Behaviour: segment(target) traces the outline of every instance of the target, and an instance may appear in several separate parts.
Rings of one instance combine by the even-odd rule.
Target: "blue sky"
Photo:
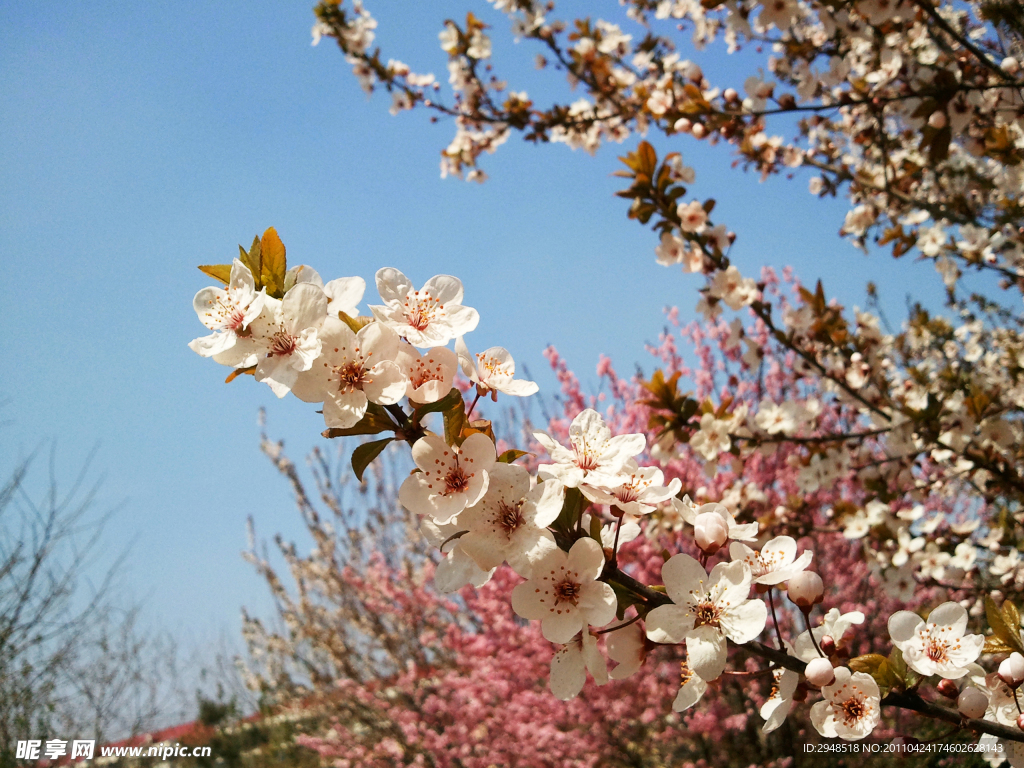
[[[331,41],[310,47],[311,9],[306,3],[222,1],[187,5],[118,2],[75,4],[8,3],[0,33],[0,253],[7,288],[0,318],[0,350],[7,364],[0,385],[0,471],[47,441],[56,442],[59,474],[69,483],[92,446],[99,446],[94,465],[104,479],[97,508],[118,507],[106,536],[111,552],[130,546],[121,589],[151,606],[151,619],[192,643],[237,631],[240,606],[266,610],[265,590],[240,557],[248,514],[262,534],[296,536],[300,525],[285,488],[257,450],[256,409],[267,406],[270,434],[282,437],[296,460],[320,439],[321,416],[293,398],[280,401],[249,378],[224,386],[225,370],[193,354],[185,345],[204,331],[190,307],[193,294],[209,282],[194,266],[225,262],[269,225],[278,228],[292,263],[310,263],[326,278],[360,274],[370,284],[379,266],[397,266],[419,284],[437,272],[457,275],[465,282],[465,303],[481,311],[480,327],[466,339],[472,349],[505,345],[549,394],[556,388],[541,351],[554,343],[589,386],[600,353],[609,354],[622,374],[651,363],[642,349],[663,327],[663,307],[677,304],[692,317],[697,279],[655,265],[655,235],[626,220],[627,203],[615,197],[617,156],[636,144],[605,147],[593,158],[560,145],[535,147],[514,139],[485,161],[491,179],[483,186],[438,178],[438,153],[451,139],[451,124],[430,125],[424,113],[387,114],[388,96],[365,97]],[[727,148],[661,141],[658,148],[679,150],[698,173],[692,195],[717,198],[716,218],[739,233],[733,260],[748,274],[762,264],[793,265],[806,283],[820,277],[841,301],[864,304],[864,283],[876,280],[892,318],[902,318],[905,291],[935,302],[942,287],[931,266],[861,254],[835,237],[845,209],[840,201],[816,201],[806,193],[806,178],[765,182],[730,169]],[[534,47],[512,44],[505,19],[483,1],[369,4],[384,54],[443,77],[445,60],[436,40],[445,18],[472,12],[494,26],[495,66],[514,88],[538,96],[568,93],[565,85],[533,70]],[[742,62],[686,51],[708,71],[742,85]],[[599,8],[614,18],[619,6],[607,2]]]

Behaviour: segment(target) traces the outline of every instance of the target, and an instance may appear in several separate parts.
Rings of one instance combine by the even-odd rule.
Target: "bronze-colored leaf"
[[[232,266],[230,263],[225,265],[207,265],[199,266],[198,269],[202,272],[225,284],[230,283],[230,274]]]
[[[274,228],[270,227],[263,234],[260,244],[262,261],[261,268],[262,283],[268,294],[276,298],[283,298],[285,278],[287,269],[286,252],[285,247]]]

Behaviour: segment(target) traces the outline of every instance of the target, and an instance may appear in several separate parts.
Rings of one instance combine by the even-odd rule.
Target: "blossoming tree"
[[[477,161],[513,134],[588,150],[647,131],[732,145],[741,163],[765,176],[787,169],[811,168],[810,193],[849,197],[844,236],[933,260],[948,290],[945,314],[915,308],[900,333],[887,332],[874,314],[854,311],[767,268],[755,280],[728,259],[737,236],[713,217],[715,201],[689,198],[694,175],[676,152],[662,158],[643,140],[624,157],[629,217],[654,228],[658,263],[702,276],[698,307],[706,323],[682,329],[700,361],[691,369],[668,334],[658,351],[663,365],[646,380],[623,381],[604,363],[616,402],[600,414],[551,352],[565,390],[565,415],[513,445],[497,438],[480,400],[531,396],[537,386],[516,378],[513,358],[501,347],[474,354],[464,339],[479,322],[456,277],[437,275],[420,287],[387,266],[375,276],[380,302],[359,313],[365,286],[359,277],[324,281],[311,266],[287,267],[283,243],[270,228],[230,265],[200,267],[227,287],[200,290],[194,308],[212,334],[191,343],[196,352],[268,384],[276,394],[323,404],[326,438],[370,437],[352,450],[351,466],[358,479],[388,446],[407,444],[416,469],[399,483],[398,499],[439,554],[432,595],[459,592],[481,624],[468,632],[485,636],[498,593],[552,645],[550,689],[559,700],[577,698],[589,674],[595,685],[643,674],[662,658],[684,659],[677,692],[661,686],[678,713],[749,675],[775,682],[758,707],[766,734],[782,726],[798,702],[811,703],[805,716],[822,738],[857,742],[872,733],[913,737],[921,721],[942,720],[990,760],[1024,766],[1024,719],[1017,691],[1024,681],[1024,637],[1017,607],[1021,585],[1024,345],[1017,293],[1024,290],[1024,228],[1019,226],[1024,152],[1024,15],[1016,3],[913,0],[623,0],[626,20],[557,19],[553,2],[494,0],[519,41],[539,47],[538,66],[563,72],[587,97],[545,107],[483,73],[491,48],[486,25],[472,13],[440,31],[452,90],[373,49],[376,23],[362,2],[319,4],[314,39],[334,38],[366,90],[389,90],[394,110],[425,109],[452,119],[457,134],[442,156],[442,173],[483,180]],[[681,51],[685,31],[695,46],[768,47],[767,71],[736,87],[717,87]],[[410,723],[395,748],[412,762],[436,753]],[[968,269],[996,277],[987,296],[966,290],[960,278]],[[777,115],[801,116],[792,140],[770,134]],[[850,594],[875,584],[883,595]],[[366,765],[385,753],[360,754]]]

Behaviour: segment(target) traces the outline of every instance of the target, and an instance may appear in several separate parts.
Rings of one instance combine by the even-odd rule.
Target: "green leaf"
[[[199,266],[198,269],[202,272],[225,284],[230,283],[230,274],[232,266],[230,263],[226,265],[207,265]]]
[[[458,406],[463,403],[461,391],[453,387],[445,397],[435,402],[417,406],[413,415],[413,420],[417,422],[421,421],[424,416],[430,413],[448,411]]]
[[[507,450],[497,457],[497,462],[502,463],[511,464],[519,458],[525,455],[529,455],[528,452],[516,449]]]
[[[465,404],[461,397],[453,406],[453,407],[443,412],[445,440],[449,445],[461,445],[462,439],[462,435],[465,424]]]
[[[561,532],[567,534],[574,530],[582,513],[584,504],[584,497],[578,488],[567,488],[565,492],[565,496],[562,509],[559,514],[552,527]]]
[[[985,637],[983,652],[993,654],[1010,653],[1016,650],[1000,638],[993,636]]]
[[[282,298],[284,294],[284,286],[287,267],[285,247],[274,228],[270,227],[264,233],[261,239],[260,248],[262,257],[261,272],[262,282],[268,294],[276,298]]]
[[[245,266],[247,266],[253,274],[257,289],[262,287],[262,257],[259,236],[255,237],[248,254],[240,244],[239,249],[240,253],[239,258]]]
[[[338,316],[354,333],[358,333],[361,329],[373,321],[372,317],[365,316],[353,317],[340,310]]]
[[[348,428],[330,428],[321,433],[326,438],[360,435],[374,435],[386,430],[394,431],[398,428],[381,406],[370,403],[366,413],[362,420],[352,427]]]
[[[385,439],[363,443],[354,450],[352,454],[351,461],[352,467],[358,480],[362,483],[364,471],[368,466],[386,447],[389,443],[393,442],[395,438],[385,438]]]

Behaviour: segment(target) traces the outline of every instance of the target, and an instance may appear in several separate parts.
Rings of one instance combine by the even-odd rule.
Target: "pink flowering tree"
[[[345,439],[354,479],[376,478],[365,516],[345,508],[325,463],[315,479],[334,522],[317,511],[293,467],[270,442],[266,450],[290,480],[316,546],[307,556],[280,542],[294,584],[285,585],[266,556],[250,555],[273,589],[284,626],[276,632],[248,619],[251,683],[273,700],[327,708],[330,726],[302,739],[335,765],[575,765],[785,761],[803,741],[825,752],[887,742],[894,760],[936,748],[1024,766],[1024,644],[1019,613],[1024,451],[1021,317],[1014,292],[1024,288],[1024,229],[1020,227],[1024,21],[1017,3],[914,0],[624,1],[623,20],[557,19],[553,3],[494,0],[518,39],[539,49],[538,63],[584,89],[584,99],[545,106],[483,74],[490,56],[489,26],[472,14],[440,31],[452,91],[373,48],[377,24],[363,2],[319,4],[313,38],[333,37],[365,88],[390,91],[394,110],[425,109],[452,119],[456,135],[442,157],[442,173],[484,180],[476,160],[514,134],[589,149],[645,131],[733,145],[741,164],[763,175],[809,167],[811,194],[849,197],[843,236],[933,260],[948,290],[944,314],[915,307],[899,333],[772,268],[744,276],[729,258],[738,236],[714,218],[714,201],[691,197],[694,175],[676,151],[662,157],[644,140],[623,157],[629,217],[654,228],[658,263],[696,274],[702,323],[681,327],[673,312],[649,378],[621,379],[607,359],[599,367],[611,397],[589,398],[553,349],[548,355],[562,385],[560,413],[538,429],[524,419],[510,428],[486,403],[534,395],[503,347],[472,353],[471,334],[479,320],[456,277],[438,274],[419,287],[392,267],[377,272],[375,301],[360,311],[366,287],[360,278],[325,280],[309,265],[288,267],[280,238],[270,228],[231,264],[200,267],[225,286],[200,290],[193,305],[210,334],[191,343],[197,353],[311,404],[322,404],[326,439]],[[764,71],[736,87],[715,87],[681,52],[684,31],[697,45],[771,49]],[[995,275],[991,296],[968,291],[960,281],[965,270]],[[801,115],[793,139],[771,135],[773,118]]]

